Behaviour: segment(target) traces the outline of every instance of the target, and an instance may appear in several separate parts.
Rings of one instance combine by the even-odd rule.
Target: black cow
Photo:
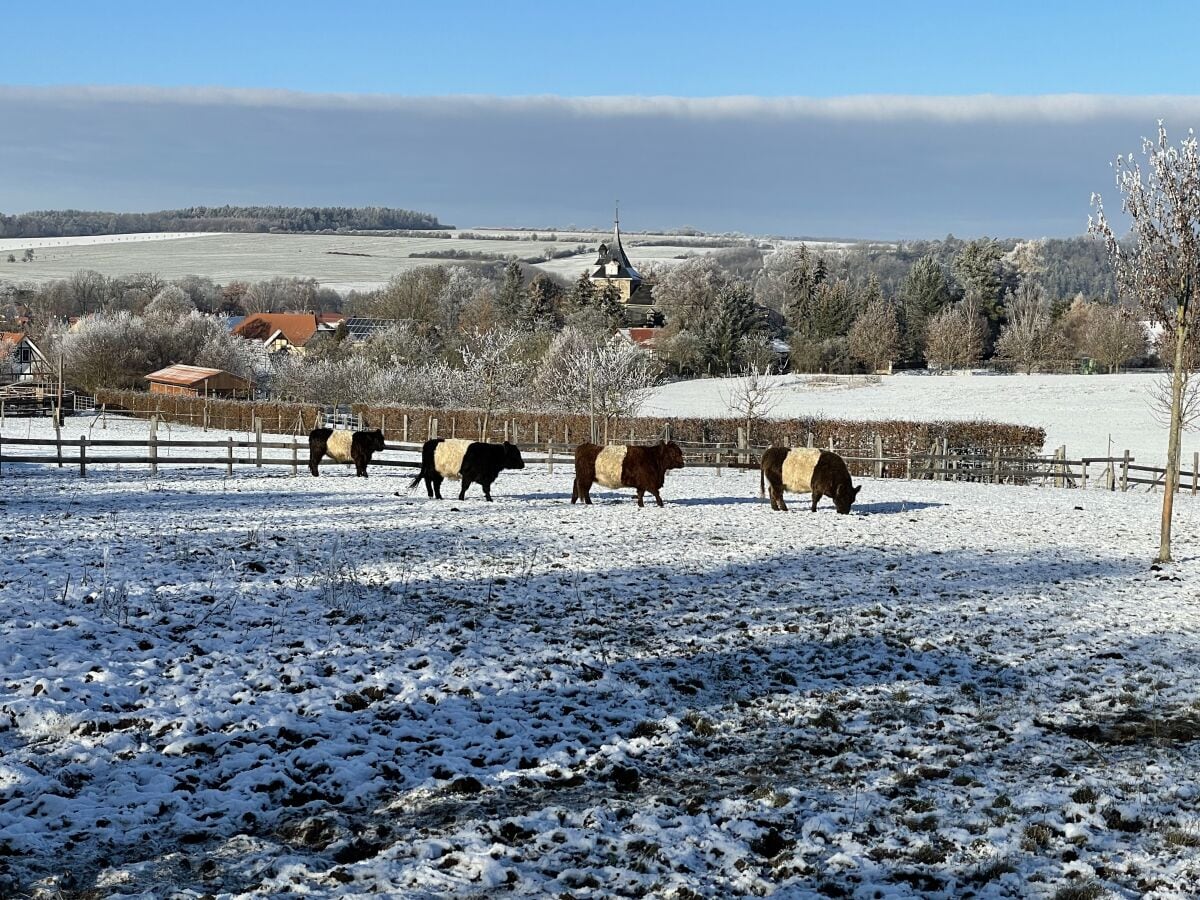
[[[524,469],[524,464],[519,448],[507,441],[501,444],[452,439],[435,438],[425,442],[422,448],[422,468],[411,482],[410,489],[424,479],[429,497],[442,498],[440,488],[444,478],[462,478],[459,500],[463,500],[469,486],[477,481],[482,487],[487,501],[492,501],[490,487],[502,469]]]

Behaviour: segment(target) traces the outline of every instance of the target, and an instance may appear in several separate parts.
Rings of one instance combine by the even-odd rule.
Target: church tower
[[[643,284],[643,279],[629,259],[623,247],[619,227],[619,214],[614,216],[614,230],[612,244],[601,243],[598,249],[598,256],[589,274],[591,282],[597,290],[601,290],[609,283],[618,289],[622,303],[639,303],[641,298],[636,297]]]

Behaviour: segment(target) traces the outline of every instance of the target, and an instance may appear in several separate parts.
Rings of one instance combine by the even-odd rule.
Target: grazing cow
[[[572,504],[581,498],[586,505],[591,505],[590,488],[594,482],[609,488],[632,487],[637,490],[637,506],[644,507],[643,497],[646,492],[651,493],[661,508],[664,504],[659,492],[663,485],[666,471],[684,467],[684,461],[681,449],[673,441],[648,447],[640,446],[611,445],[603,448],[596,444],[586,443],[579,445],[575,452],[575,479],[572,495]]]
[[[422,448],[422,467],[409,487],[415,487],[423,478],[430,498],[442,499],[440,488],[444,478],[462,478],[459,500],[463,500],[469,486],[476,481],[482,486],[487,501],[492,502],[490,487],[500,471],[506,469],[524,469],[524,464],[519,448],[507,441],[501,444],[468,441],[461,439],[434,438],[425,442]]]
[[[771,510],[788,511],[783,496],[785,490],[802,493],[812,492],[811,508],[814,512],[822,496],[829,496],[834,502],[838,513],[848,515],[861,487],[852,486],[851,477],[844,460],[832,451],[810,448],[770,448],[763,455],[761,462],[760,495],[765,494],[765,485],[770,484]]]
[[[318,428],[310,432],[308,440],[310,453],[309,470],[314,477],[318,477],[318,464],[325,455],[339,462],[354,461],[356,469],[356,476],[367,477],[367,466],[373,454],[384,450],[385,444],[382,430],[367,430],[355,432],[325,428]]]

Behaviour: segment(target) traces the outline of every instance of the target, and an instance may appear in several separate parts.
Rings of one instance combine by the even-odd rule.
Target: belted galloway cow
[[[812,492],[811,508],[814,512],[822,496],[828,496],[834,501],[838,514],[848,514],[861,488],[852,486],[851,477],[844,460],[832,451],[810,448],[770,448],[761,456],[760,495],[765,493],[765,486],[769,483],[772,510],[788,511],[783,495],[785,490],[799,493]]]
[[[425,442],[422,448],[422,467],[410,484],[411,489],[424,479],[429,497],[442,499],[440,487],[445,478],[462,479],[458,500],[463,500],[470,485],[477,482],[483,489],[486,501],[493,501],[490,488],[500,471],[506,469],[524,469],[524,463],[519,448],[508,441],[501,444],[454,439],[433,438]]]
[[[582,499],[585,504],[591,505],[590,488],[594,482],[609,488],[631,487],[636,489],[638,507],[644,507],[643,497],[646,492],[651,493],[660,507],[664,505],[660,493],[667,471],[684,467],[684,460],[680,447],[672,441],[651,446],[613,445],[605,447],[590,443],[579,444],[575,452],[575,479],[572,495],[572,504]]]
[[[323,457],[327,456],[338,462],[354,461],[356,469],[356,476],[367,477],[367,466],[373,454],[384,450],[385,444],[383,432],[377,429],[352,432],[348,430],[335,430],[328,428],[316,428],[309,433],[309,470],[314,477],[318,477],[318,465]]]

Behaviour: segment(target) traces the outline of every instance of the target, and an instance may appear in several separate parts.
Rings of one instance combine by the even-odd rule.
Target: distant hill
[[[209,231],[230,232],[315,232],[345,230],[423,230],[445,228],[433,214],[396,208],[372,207],[353,208],[339,207],[220,206],[216,207],[197,207],[141,213],[123,213],[71,210],[36,211],[8,216],[0,214],[0,238],[22,238],[84,236],[156,232]]]

